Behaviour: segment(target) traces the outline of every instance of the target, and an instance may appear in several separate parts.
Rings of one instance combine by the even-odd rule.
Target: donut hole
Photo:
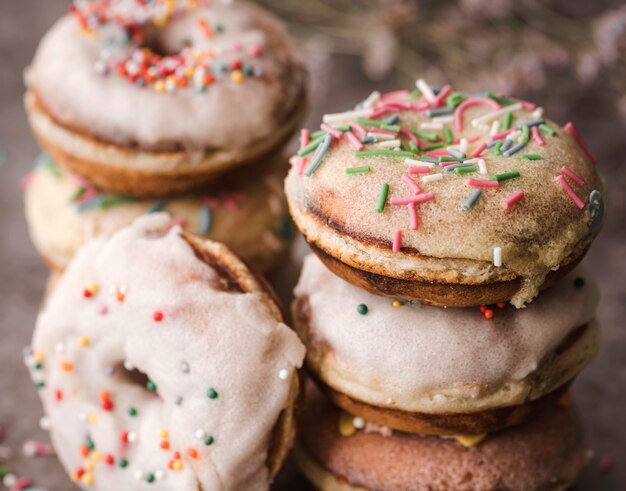
[[[144,373],[136,368],[128,369],[120,361],[115,372],[118,376],[121,383],[124,384],[136,386],[140,386],[145,392],[154,394],[156,396],[156,391],[148,389],[148,387],[151,382],[150,378]]]
[[[181,46],[176,47],[169,45],[164,40],[161,32],[156,26],[149,24],[142,27],[142,40],[140,44],[140,48],[146,48],[156,55],[163,58],[180,54],[181,49],[185,47],[185,43],[181,43]]]

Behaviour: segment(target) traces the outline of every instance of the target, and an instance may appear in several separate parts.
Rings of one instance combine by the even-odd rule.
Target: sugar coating
[[[395,307],[390,299],[373,295],[346,282],[328,271],[316,256],[310,255],[305,258],[303,270],[295,292],[296,298],[308,299],[308,327],[301,334],[311,355],[318,347],[325,347],[328,359],[315,369],[325,375],[324,363],[331,363],[343,376],[341,391],[352,390],[355,397],[365,387],[367,392],[390,398],[391,402],[432,400],[435,405],[438,397],[473,398],[496,391],[509,382],[521,381],[539,368],[575,328],[582,326],[592,319],[598,299],[596,286],[585,270],[579,269],[565,277],[558,285],[546,291],[525,309],[517,310],[509,306],[497,310],[492,320],[486,320],[477,308],[441,308],[412,304]],[[585,278],[585,286],[579,289],[574,286],[575,277]],[[357,307],[362,304],[368,307],[364,316]],[[390,401],[384,399],[369,402],[388,405]],[[333,384],[332,375],[328,374],[328,383]]]
[[[140,489],[153,476],[152,489],[169,490],[226,489],[268,489],[267,456],[273,429],[290,396],[290,383],[303,359],[304,348],[293,331],[278,320],[258,293],[233,293],[217,289],[218,273],[197,258],[176,227],[161,235],[170,218],[163,213],[141,218],[109,239],[96,239],[82,248],[57,286],[37,322],[29,364],[34,380],[44,384],[39,393],[50,421],[51,436],[58,455],[69,473],[85,469],[95,480],[89,489]],[[146,389],[147,382],[133,382],[126,371],[136,369],[154,383],[151,391]],[[107,391],[114,408],[109,411],[103,409],[102,391]],[[81,456],[81,446],[93,441],[93,450]],[[214,438],[210,445],[198,437],[199,431]],[[103,456],[112,455],[116,465],[107,464]],[[279,377],[281,370],[288,370],[288,378]],[[123,458],[129,463],[123,469],[119,464]],[[34,360],[41,360],[41,366],[33,368]],[[136,408],[136,416],[129,415],[130,408]],[[94,469],[84,468],[88,460]]]
[[[176,17],[158,31],[158,41],[166,52],[177,52],[181,49],[183,40],[189,40],[197,50],[228,51],[217,60],[229,64],[236,58],[247,58],[247,50],[257,45],[263,55],[254,59],[254,66],[263,71],[262,78],[248,78],[241,83],[234,83],[227,77],[209,85],[204,93],[197,93],[192,90],[180,90],[172,94],[160,94],[151,89],[139,87],[117,75],[101,76],[94,67],[111,34],[110,30],[97,31],[93,36],[81,33],[79,23],[70,15],[59,20],[42,40],[27,76],[27,86],[36,93],[56,120],[72,128],[79,128],[107,141],[120,144],[138,144],[143,148],[184,148],[190,150],[231,147],[240,149],[271,134],[294,107],[303,85],[304,71],[294,54],[284,26],[277,19],[252,4],[241,2],[212,2],[211,6],[203,6]],[[200,20],[223,25],[224,32],[207,40],[198,24]],[[241,45],[241,52],[230,52],[234,44]]]

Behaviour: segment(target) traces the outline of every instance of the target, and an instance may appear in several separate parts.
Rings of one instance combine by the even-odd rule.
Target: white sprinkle
[[[353,420],[353,426],[357,429],[363,429],[365,426],[365,422],[363,418],[359,417],[355,417]]]
[[[480,159],[479,158],[478,163],[479,174],[484,175],[488,174],[487,173],[486,163],[484,159]]]
[[[432,118],[432,122],[445,124],[447,123],[451,123],[455,120],[453,115],[444,115],[442,116],[437,116]]]
[[[435,181],[442,179],[443,175],[440,173],[435,173],[437,174],[433,174],[421,177],[421,181],[424,183]]]
[[[279,372],[279,378],[282,380],[287,380],[289,376],[289,374],[288,370],[284,369],[281,369]]]
[[[532,113],[533,118],[538,119],[542,118],[544,113],[544,111],[543,107],[537,107]]]
[[[369,109],[375,105],[380,99],[381,95],[381,93],[377,91],[373,91],[362,103],[360,108],[358,109]]]
[[[33,440],[28,440],[23,443],[22,450],[23,455],[30,458],[35,456],[37,451],[36,444]]]
[[[426,166],[430,168],[432,168],[436,165],[434,163],[430,162],[407,158],[403,161],[406,165],[417,166]]]
[[[468,146],[468,142],[466,138],[461,138],[460,141],[459,145],[459,149],[461,152],[466,154],[467,152]]]
[[[476,157],[475,158],[467,159],[462,162],[465,164],[471,164],[478,163],[478,162],[480,159]]]
[[[330,124],[351,119],[358,117],[368,117],[371,113],[371,109],[362,109],[360,110],[353,110],[340,113],[327,114],[323,116],[323,123]]]
[[[140,470],[136,470],[134,473],[134,478],[137,480],[141,480],[143,477],[143,472]]]
[[[416,82],[416,86],[421,92],[423,94],[427,101],[433,103],[436,99],[436,97],[434,93],[428,84],[422,79],[418,79]]]
[[[493,252],[493,263],[495,267],[501,267],[502,265],[502,251],[501,247],[494,247]]]
[[[395,140],[391,140],[380,142],[378,145],[379,148],[393,148],[400,147],[401,143],[399,139],[393,139]]]
[[[16,482],[17,482],[17,478],[14,474],[10,473],[4,476],[3,481],[2,481],[5,487],[9,488],[13,487]]]
[[[476,128],[480,127],[480,126],[490,122],[499,117],[510,112],[518,110],[522,108],[522,103],[516,103],[511,105],[503,107],[499,109],[486,114],[475,119],[471,121],[472,126]]]
[[[443,129],[443,125],[442,123],[430,122],[423,122],[421,123],[420,124],[420,129],[433,130],[438,130]]]
[[[199,429],[195,431],[195,438],[200,440],[204,439],[204,438],[206,435],[205,431],[203,429]]]
[[[129,360],[125,360],[123,364],[124,368],[129,371],[135,370],[133,369],[135,368],[134,366]]]
[[[385,133],[369,132],[368,131],[367,136],[375,138],[377,141],[380,140],[394,140],[396,137],[393,135],[387,134]]]
[[[130,432],[129,432],[127,436],[128,442],[132,443],[136,442],[138,437],[136,432],[132,431]]]
[[[492,123],[489,135],[492,136],[496,135],[499,131],[500,127],[500,123],[499,120],[496,120]]]
[[[39,421],[39,425],[42,430],[47,431],[50,429],[50,421],[49,417],[45,416],[42,416]]]

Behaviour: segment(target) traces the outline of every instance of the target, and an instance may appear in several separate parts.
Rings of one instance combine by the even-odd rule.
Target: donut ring
[[[26,77],[28,89],[25,102],[32,129],[43,147],[58,160],[75,172],[91,179],[97,187],[121,194],[140,196],[160,196],[176,194],[200,187],[226,170],[244,164],[253,164],[282,148],[304,114],[306,76],[304,67],[295,55],[284,27],[277,19],[254,5],[242,2],[205,4],[159,0],[141,5],[133,0],[107,0],[87,3],[60,20],[43,39]]]
[[[297,371],[305,352],[296,334],[283,324],[279,306],[267,285],[221,244],[182,233],[177,227],[164,231],[171,219],[163,213],[139,219],[107,240],[98,238],[81,249],[53,292],[38,319],[31,351],[26,353],[26,363],[39,390],[50,424],[51,437],[59,458],[74,480],[85,489],[140,489],[153,483],[159,489],[193,490],[202,489],[267,489],[290,447],[294,429],[293,410],[299,383]]]

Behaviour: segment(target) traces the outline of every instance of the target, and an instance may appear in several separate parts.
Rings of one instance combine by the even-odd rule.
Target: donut
[[[76,1],[71,13],[60,19],[44,37],[26,74],[27,89],[25,103],[32,128],[41,145],[58,160],[75,172],[92,180],[97,187],[113,192],[138,196],[159,196],[184,192],[201,186],[226,170],[242,164],[254,165],[278,151],[292,134],[304,112],[306,75],[303,65],[295,55],[283,23],[253,4],[241,2],[200,2],[196,0],[157,0],[146,2],[131,0]]]
[[[352,283],[377,294],[439,306],[466,307],[510,301],[519,308],[568,272],[583,256],[602,224],[604,211],[604,184],[596,170],[594,157],[570,122],[564,128],[543,117],[543,109],[531,103],[490,93],[472,95],[454,91],[448,86],[433,90],[420,80],[421,92],[398,91],[382,95],[376,92],[353,110],[325,115],[320,131],[302,133],[301,149],[295,157],[285,186],[293,218],[313,250],[333,272]]]
[[[179,226],[167,229],[172,219],[164,213],[139,218],[107,239],[98,237],[81,248],[50,296],[38,318],[32,342],[24,357],[49,419],[51,438],[59,459],[79,487],[92,490],[133,489],[190,490],[206,489],[265,490],[281,465],[294,436],[293,409],[299,386],[298,370],[305,352],[296,334],[283,323],[281,311],[269,287],[223,245],[182,232]]]
[[[488,436],[476,445],[468,448],[460,443],[469,444],[462,439],[427,437],[389,430],[351,416],[332,406],[319,392],[307,391],[307,405],[295,454],[296,461],[303,473],[320,491],[366,491],[447,490],[470,491],[564,491],[574,483],[588,460],[577,415],[573,406],[563,407],[553,405],[533,420],[521,426]]]
[[[282,189],[280,173],[274,170],[251,178],[237,172],[221,179],[219,185],[205,186],[202,191],[169,199],[140,199],[98,191],[91,182],[68,171],[44,155],[24,182],[24,195],[26,215],[32,239],[37,249],[52,269],[62,271],[82,244],[98,235],[110,235],[143,214],[161,210],[171,214],[175,222],[180,224],[187,230],[226,244],[237,254],[261,271],[268,271],[275,267],[287,249],[291,239],[292,229]]]
[[[523,422],[560,394],[598,351],[599,329],[593,315],[599,296],[592,278],[582,269],[575,270],[521,311],[509,305],[484,309],[452,308],[445,309],[373,295],[348,283],[331,273],[315,255],[308,255],[305,260],[300,279],[294,293],[293,320],[294,326],[307,348],[306,365],[313,377],[336,405],[374,423],[411,433],[444,435],[489,433]]]

